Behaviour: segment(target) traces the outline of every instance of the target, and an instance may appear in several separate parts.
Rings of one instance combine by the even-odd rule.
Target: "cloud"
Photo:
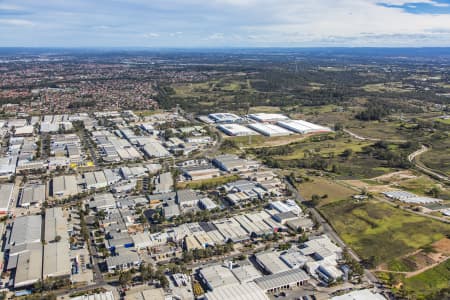
[[[249,0],[211,0],[206,2],[201,0],[95,0],[62,1],[58,0],[3,0],[0,8],[0,37],[0,45],[28,45],[30,40],[45,46],[85,46],[120,46],[125,44],[136,46],[236,46],[258,46],[262,45],[283,46],[311,46],[323,44],[338,46],[363,45],[395,46],[402,43],[418,46],[437,45],[450,46],[450,40],[447,35],[450,30],[450,13],[448,1],[438,0]],[[32,18],[14,17],[2,18],[2,9],[32,14]],[[39,29],[31,33],[24,28],[34,26]]]
[[[35,26],[35,23],[28,20],[18,19],[0,19],[0,24],[23,27],[31,27]]]
[[[160,37],[160,34],[152,32],[150,33],[148,33],[144,34],[144,37],[147,38],[156,38]]]

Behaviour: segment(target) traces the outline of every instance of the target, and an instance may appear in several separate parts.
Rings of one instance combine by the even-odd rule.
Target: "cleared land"
[[[446,260],[445,262],[418,275],[408,278],[404,279],[403,284],[403,288],[409,293],[415,295],[419,299],[427,299],[429,295],[435,292],[445,288],[449,288],[450,272],[450,260]]]
[[[356,193],[356,192],[335,182],[329,180],[325,178],[315,177],[311,177],[310,181],[304,183],[298,184],[298,189],[300,193],[306,200],[311,200],[313,194],[319,195],[321,197],[327,194],[327,197],[320,200],[318,206],[320,207],[335,201],[347,199]]]
[[[450,225],[446,224],[400,210],[388,204],[375,201],[356,202],[352,200],[344,200],[325,205],[319,208],[345,242],[361,256],[365,260],[371,261],[371,264],[376,265],[383,263],[388,263],[396,259],[443,238],[450,232]]]

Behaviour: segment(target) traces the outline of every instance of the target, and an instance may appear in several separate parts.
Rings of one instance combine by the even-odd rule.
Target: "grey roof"
[[[309,277],[303,270],[299,269],[294,269],[283,272],[266,276],[256,279],[255,278],[255,283],[262,289],[266,291],[275,288],[286,285],[295,283],[301,281],[305,281],[309,279]]]
[[[276,273],[281,273],[285,271],[289,270],[289,268],[279,257],[279,253],[275,252],[263,252],[255,254],[256,259],[257,257],[257,262],[263,266],[265,270],[273,274]]]
[[[42,262],[42,245],[39,243],[29,244],[28,251],[22,253],[18,255],[15,275],[14,282],[14,288],[30,285],[36,282],[41,278]]]
[[[177,202],[182,205],[183,203],[188,202],[197,201],[199,200],[199,196],[198,195],[195,191],[187,189],[183,189],[185,190],[178,190],[177,193]]]
[[[48,242],[54,241],[58,235],[62,240],[68,241],[68,228],[66,220],[64,219],[63,212],[61,207],[46,208],[44,221],[45,225],[45,241]]]
[[[45,190],[45,185],[41,184],[37,184],[39,185],[32,185],[26,186],[22,189],[22,193],[19,201],[19,205],[29,204],[34,203],[43,203],[45,200],[46,191]]]
[[[41,240],[41,229],[42,219],[40,215],[33,215],[27,216],[17,217],[14,222],[10,239],[9,243],[12,245],[16,245],[35,242]]]
[[[69,244],[67,240],[64,241],[49,243],[44,246],[44,252],[43,275],[44,278],[48,277],[69,276],[71,273],[71,264],[69,254]]]
[[[106,258],[106,262],[108,266],[109,267],[113,267],[126,264],[132,264],[140,261],[140,259],[137,253],[132,251],[126,250],[122,251],[120,251],[119,255],[114,256],[110,256]]]
[[[7,210],[5,209],[7,209],[9,205],[11,200],[12,194],[14,188],[14,184],[12,183],[8,184],[1,184],[0,187],[0,208]]]

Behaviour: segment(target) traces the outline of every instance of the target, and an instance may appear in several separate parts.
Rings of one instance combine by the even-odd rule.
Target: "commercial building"
[[[171,155],[169,151],[165,148],[162,145],[162,144],[155,140],[154,142],[146,143],[142,149],[142,150],[147,157],[152,158],[157,158],[168,157]]]
[[[62,198],[76,195],[78,192],[77,180],[75,176],[71,175],[67,175],[65,176],[61,176],[53,178],[52,183],[52,194],[55,198],[56,197]]]
[[[380,294],[372,292],[372,291],[365,289],[361,290],[353,291],[351,292],[343,295],[332,297],[331,300],[386,300],[386,298]]]
[[[9,241],[10,246],[16,246],[25,244],[36,243],[41,243],[41,229],[42,219],[40,215],[31,215],[29,216],[23,216],[17,217],[14,221]]]
[[[118,300],[114,295],[112,291],[108,291],[106,292],[98,293],[86,295],[83,295],[75,297],[71,297],[70,299],[73,300]]]
[[[255,170],[260,167],[260,163],[256,161],[239,158],[238,156],[229,154],[220,155],[215,157],[212,162],[215,165],[222,170],[228,172],[243,172],[251,170]]]
[[[299,269],[294,269],[285,271],[255,279],[255,283],[266,293],[273,293],[288,289],[290,289],[304,285],[309,279],[309,277],[303,270]]]
[[[11,204],[13,196],[14,185],[15,184],[12,183],[8,184],[1,184],[0,187],[0,214],[4,214],[8,213],[9,207]]]
[[[170,172],[166,172],[161,174],[156,178],[154,183],[155,185],[154,193],[156,194],[161,193],[167,193],[172,191],[174,183],[172,175]]]
[[[98,189],[103,188],[108,186],[108,181],[103,171],[95,171],[97,172],[92,172],[84,173],[84,178],[87,190],[88,189]]]
[[[253,114],[250,114],[249,117],[254,120],[263,123],[274,123],[278,121],[288,120],[290,119],[286,116],[281,114],[271,113],[257,113]]]
[[[22,207],[26,207],[35,206],[37,207],[41,205],[45,200],[46,191],[45,190],[45,185],[41,184],[38,184],[34,185],[28,185],[22,188],[21,194],[20,196],[18,205]]]
[[[302,134],[315,133],[327,132],[331,131],[330,129],[325,127],[308,122],[301,120],[288,120],[284,121],[280,121],[276,124],[291,131]]]
[[[44,252],[43,271],[42,269],[44,279],[49,278],[70,278],[71,274],[71,262],[69,254],[70,253],[69,244],[67,240],[61,240],[61,241],[49,243],[44,245]]]
[[[110,256],[106,258],[106,264],[109,272],[111,272],[123,270],[128,270],[139,266],[141,262],[139,255],[135,252],[131,250],[127,249],[124,248],[119,251],[116,251],[116,255],[114,256]]]
[[[216,127],[220,130],[226,134],[230,136],[243,136],[258,135],[258,133],[251,129],[242,125],[238,124],[223,124]]]
[[[273,252],[263,252],[255,254],[255,256],[256,262],[267,272],[270,274],[274,274],[279,273],[286,271],[290,269],[279,257],[279,253]]]
[[[276,125],[271,124],[253,123],[254,124],[249,124],[248,127],[263,135],[271,137],[276,136],[284,136],[292,134],[292,133],[293,132],[283,128]]]
[[[252,282],[247,282],[249,283],[236,284],[219,287],[212,291],[208,291],[204,296],[206,300],[232,300],[230,299],[237,300],[266,300],[270,299],[256,284]]]
[[[10,255],[8,264],[7,269],[13,271],[14,281],[14,288],[16,289],[25,287],[30,286],[41,280],[43,249],[40,242],[36,243],[27,244],[23,251],[17,254],[12,256]]]
[[[213,113],[208,115],[208,118],[214,122],[215,123],[234,123],[239,122],[242,120],[241,117],[231,113]]]

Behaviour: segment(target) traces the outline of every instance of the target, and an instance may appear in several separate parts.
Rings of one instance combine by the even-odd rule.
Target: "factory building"
[[[160,143],[156,141],[150,143],[146,143],[142,150],[147,157],[152,158],[156,157],[157,158],[168,157],[171,155],[169,151],[161,145],[161,143]]]
[[[0,214],[7,214],[13,197],[14,184],[12,183],[8,183],[10,184],[1,184],[0,187]]]
[[[292,131],[290,131],[286,129],[276,125],[271,124],[253,123],[254,124],[249,124],[248,127],[263,135],[271,137],[278,136],[284,136],[292,134]]]
[[[62,198],[76,195],[78,192],[77,181],[75,176],[71,175],[66,175],[68,176],[61,176],[53,178],[52,183],[52,194],[55,198],[56,197]]]
[[[254,120],[261,123],[275,123],[279,121],[289,120],[290,119],[286,116],[281,114],[271,113],[257,113],[253,114],[250,114],[249,117]]]
[[[242,120],[241,117],[231,113],[212,113],[214,114],[209,114],[208,117],[212,122],[217,123],[234,123],[239,122]]]
[[[288,120],[284,121],[280,121],[276,124],[287,129],[296,133],[304,134],[315,133],[327,132],[331,131],[330,129],[325,127],[308,122],[301,120]]]
[[[236,124],[222,124],[224,125],[219,125],[217,128],[229,136],[245,136],[258,135],[258,133],[249,128],[242,125]]]
[[[22,190],[20,196],[18,205],[22,207],[28,207],[32,206],[39,207],[45,200],[46,191],[45,190],[45,185],[41,184],[37,184],[35,185],[28,185],[22,188]]]
[[[255,279],[255,283],[266,293],[275,293],[284,290],[290,289],[304,285],[309,279],[309,277],[303,270],[299,269],[294,269],[285,271]]]

